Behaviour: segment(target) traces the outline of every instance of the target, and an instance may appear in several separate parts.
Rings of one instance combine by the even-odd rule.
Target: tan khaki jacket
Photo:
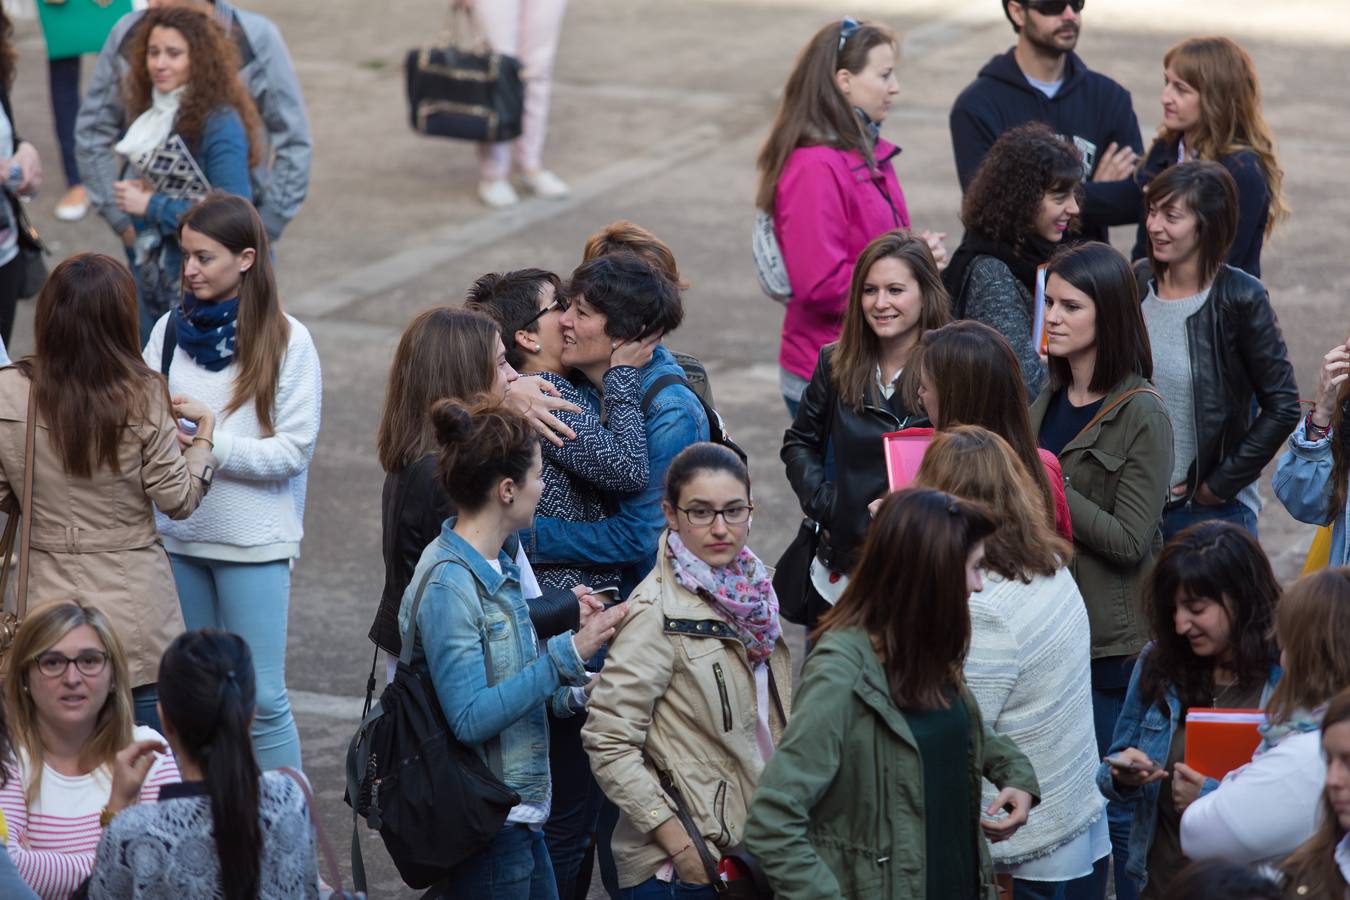
[[[184,627],[169,561],[155,526],[152,503],[172,518],[186,518],[197,508],[205,492],[200,476],[206,464],[215,464],[210,451],[200,442],[184,452],[177,446],[175,421],[165,393],[156,390],[150,403],[148,420],[125,426],[119,451],[120,475],[100,466],[90,479],[69,476],[51,443],[46,422],[39,416],[35,441],[32,538],[28,608],[53,600],[80,599],[107,614],[127,653],[133,687],[155,682],[161,654]],[[22,492],[29,381],[19,369],[0,368],[0,506]]]
[[[601,789],[623,813],[612,842],[621,887],[630,887],[650,879],[668,858],[650,832],[675,814],[675,805],[659,784],[658,770],[670,773],[714,855],[739,843],[751,798],[764,765],[755,739],[758,718],[755,679],[742,642],[705,600],[675,584],[666,553],[661,552],[657,566],[630,596],[628,611],[613,640],[599,682],[590,699],[582,738]],[[769,664],[785,714],[791,710],[792,667],[788,649],[780,637]],[[769,724],[776,745],[786,724],[770,699]]]

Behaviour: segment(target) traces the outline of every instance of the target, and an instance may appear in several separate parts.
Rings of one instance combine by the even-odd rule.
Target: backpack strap
[[[166,320],[161,351],[160,371],[167,378],[171,366],[174,353],[177,346],[177,336],[176,311],[171,309]]]
[[[657,378],[641,398],[640,409],[645,417],[651,405],[662,390],[674,384],[683,384],[688,388],[688,381],[684,376],[673,373],[668,373]]]

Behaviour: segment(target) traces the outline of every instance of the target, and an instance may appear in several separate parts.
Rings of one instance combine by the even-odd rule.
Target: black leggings
[[[7,351],[10,344],[15,318],[20,283],[21,261],[17,255],[13,260],[0,268],[0,336],[3,340]]]

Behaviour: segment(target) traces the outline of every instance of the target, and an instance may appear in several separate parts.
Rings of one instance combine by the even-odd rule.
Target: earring
[[[513,504],[514,502],[515,497],[511,497],[507,499],[508,504]]]
[[[541,352],[541,345],[537,343],[534,346],[533,351],[537,354]]]
[[[617,349],[618,343],[619,342],[611,340],[611,350]]]

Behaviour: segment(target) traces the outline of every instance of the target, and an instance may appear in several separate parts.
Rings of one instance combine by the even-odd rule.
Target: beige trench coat
[[[186,518],[196,509],[205,493],[201,472],[215,461],[206,446],[197,443],[183,453],[176,440],[176,425],[166,392],[154,390],[146,421],[126,425],[119,449],[120,475],[101,465],[90,479],[69,476],[50,440],[47,423],[39,416],[35,441],[32,536],[28,608],[53,600],[78,599],[105,612],[125,648],[133,687],[156,682],[160,657],[171,641],[185,630],[171,567],[154,522],[153,506],[175,519]],[[18,368],[0,368],[0,506],[22,492],[29,380]]]

